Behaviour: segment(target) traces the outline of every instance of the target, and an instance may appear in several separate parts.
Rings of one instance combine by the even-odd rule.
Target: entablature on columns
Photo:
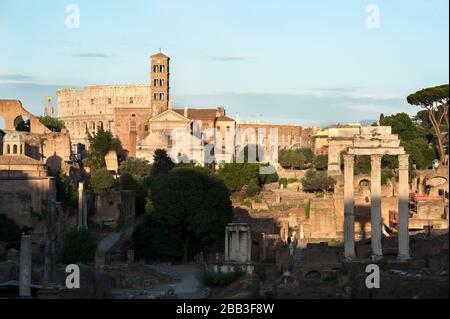
[[[405,151],[403,147],[387,148],[388,147],[380,148],[381,147],[367,148],[351,147],[347,149],[347,154],[350,155],[362,156],[363,155],[404,155]]]

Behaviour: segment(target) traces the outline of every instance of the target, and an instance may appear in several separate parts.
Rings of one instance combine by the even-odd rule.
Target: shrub
[[[279,179],[279,183],[281,186],[282,184],[284,188],[286,188],[288,184],[288,180],[286,178],[283,178]]]
[[[94,192],[97,193],[105,192],[111,189],[114,183],[114,178],[110,172],[108,172],[105,168],[101,168],[92,172],[91,179],[91,185]]]
[[[249,184],[246,189],[246,195],[250,197],[252,197],[256,195],[260,192],[260,187],[254,182]]]
[[[17,224],[11,219],[4,215],[0,215],[0,241],[4,241],[8,243],[11,243],[20,241],[21,235],[21,230]]]
[[[64,239],[63,252],[63,262],[67,264],[82,263],[88,263],[94,261],[95,253],[97,246],[95,239],[92,236],[87,230],[74,230],[67,233]]]
[[[245,185],[249,185],[253,183],[260,185],[259,164],[243,163],[224,163],[219,169],[218,173],[219,177],[223,180],[228,189],[232,192],[239,192]]]
[[[228,285],[243,277],[244,273],[241,271],[234,271],[236,272],[225,273],[221,273],[205,272],[203,275],[203,282],[206,286],[215,287],[223,287]]]
[[[64,128],[65,128],[64,122],[56,118],[54,118],[50,116],[42,116],[38,117],[39,121],[49,129],[54,132],[59,132]]]
[[[320,191],[324,193],[328,192],[328,190],[334,186],[336,182],[333,178],[328,176],[326,172],[320,171],[308,170],[305,176],[301,181],[304,190],[308,192],[315,192]]]
[[[241,202],[242,207],[243,206],[245,206],[250,208],[252,205],[251,201],[247,199],[243,200]]]
[[[116,231],[121,231],[125,225],[126,220],[125,219],[125,214],[124,214],[122,209],[120,209],[119,217],[118,218],[116,224]]]
[[[311,219],[310,218],[311,202],[311,200],[309,200],[305,207],[305,215],[307,220]]]
[[[328,156],[326,155],[317,155],[314,159],[314,167],[318,170],[326,170],[328,165]]]

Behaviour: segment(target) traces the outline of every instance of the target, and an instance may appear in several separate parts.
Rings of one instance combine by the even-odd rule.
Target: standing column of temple
[[[22,235],[21,239],[20,254],[20,263],[19,286],[19,296],[22,298],[27,298],[31,297],[31,273],[32,253],[32,249],[31,245],[32,241],[32,237],[29,235]]]
[[[355,221],[354,212],[354,155],[344,155],[344,256],[346,260],[352,260],[356,257],[355,252],[355,244],[354,219]]]
[[[229,228],[227,227],[225,227],[225,261],[229,261],[230,256],[229,255]]]
[[[371,155],[371,232],[372,254],[372,260],[380,260],[383,256],[381,238],[382,240],[382,225],[381,202],[381,163],[382,155]]]
[[[46,285],[54,285],[56,282],[56,202],[52,200],[49,203],[48,219],[47,228],[47,237],[45,249],[45,267],[44,277]]]
[[[78,186],[78,211],[77,222],[77,226],[79,230],[83,228],[83,207],[84,209],[83,200],[84,195],[83,197],[84,186],[83,182],[80,182]]]
[[[399,164],[399,173],[398,216],[398,246],[399,244],[398,253],[398,260],[402,261],[406,261],[410,260],[409,241],[409,178],[408,174],[409,162],[409,155],[406,154],[398,156]]]
[[[247,233],[247,262],[250,262],[251,260],[251,248],[252,244],[251,233],[250,228],[248,228]]]
[[[240,250],[240,234],[239,229],[237,226],[235,230],[231,233],[232,243],[231,241],[231,246],[230,259],[233,261],[238,261],[240,258],[240,254],[239,256]]]

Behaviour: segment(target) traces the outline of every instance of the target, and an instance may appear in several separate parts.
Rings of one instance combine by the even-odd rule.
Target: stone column
[[[232,232],[231,235],[231,244],[230,259],[233,261],[238,261],[240,258],[240,243],[239,232],[239,228],[238,228]]]
[[[381,163],[382,155],[371,155],[371,232],[372,254],[372,260],[380,260],[383,256],[381,240],[382,236],[382,225],[381,202]]]
[[[91,195],[89,194],[83,194],[83,198],[82,223],[82,227],[83,229],[87,229],[88,227],[88,199],[89,197],[85,195]]]
[[[32,252],[31,248],[32,238],[30,235],[22,235],[21,239],[20,254],[20,264],[19,287],[19,296],[22,298],[27,298],[31,297],[31,274]]]
[[[251,232],[249,228],[247,231],[247,262],[251,262],[251,251],[252,245]]]
[[[225,232],[225,261],[229,261],[229,231],[228,227],[226,227]]]
[[[356,256],[355,252],[354,231],[354,164],[354,155],[344,155],[344,255],[345,259],[349,261],[354,259]]]
[[[56,203],[53,201],[49,201],[49,207],[47,221],[47,237],[45,249],[45,265],[44,280],[47,285],[51,286],[56,284]]]
[[[406,261],[410,260],[409,241],[409,175],[408,171],[409,165],[409,155],[406,154],[398,156],[399,164],[399,183],[398,206],[398,242],[399,246],[398,251],[398,260],[402,261]]]
[[[84,186],[83,182],[79,182],[78,189],[78,211],[77,222],[77,226],[79,230],[83,228],[83,218],[84,198],[83,194],[84,190]]]

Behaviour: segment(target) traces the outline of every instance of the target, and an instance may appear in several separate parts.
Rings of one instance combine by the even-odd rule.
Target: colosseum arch
[[[15,121],[18,116],[25,116],[29,119],[30,123],[30,132],[36,134],[41,134],[50,133],[51,131],[41,123],[40,123],[39,119],[27,111],[22,105],[21,101],[17,100],[0,100],[0,117],[2,117],[5,123],[4,126],[4,130],[9,131],[15,130]]]

